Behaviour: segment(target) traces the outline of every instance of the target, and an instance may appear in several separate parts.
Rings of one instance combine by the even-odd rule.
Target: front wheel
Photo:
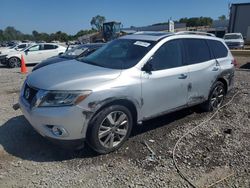
[[[101,154],[106,154],[116,150],[121,147],[122,144],[126,141],[129,136],[131,132],[133,121],[133,119],[131,113],[127,107],[118,105],[112,105],[102,110],[94,116],[89,125],[89,129],[87,137],[87,140],[91,148],[95,150],[97,152]]]
[[[224,100],[225,94],[225,86],[222,82],[218,81],[217,81],[213,86],[210,93],[208,100],[201,106],[203,110],[208,111],[213,111],[221,107]]]
[[[22,66],[21,65],[21,60],[17,57],[12,57],[8,59],[8,67],[13,68]]]

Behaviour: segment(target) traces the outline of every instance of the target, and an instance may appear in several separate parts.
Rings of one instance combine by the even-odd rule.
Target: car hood
[[[225,42],[228,43],[241,42],[245,42],[241,39],[225,39]]]
[[[71,59],[67,58],[64,58],[59,56],[56,56],[49,58],[43,61],[35,66],[32,71],[34,71],[43,67],[49,65],[65,61],[69,61]]]
[[[104,82],[117,78],[121,74],[121,70],[110,69],[92,65],[74,60],[69,61],[65,61],[60,63],[53,64],[49,66],[44,67],[33,72],[29,75],[27,79],[27,83],[32,87],[47,90],[83,90],[92,89]]]
[[[6,55],[10,53],[14,53],[18,51],[14,49],[3,49],[5,50],[0,50],[2,55]]]
[[[8,56],[6,57],[10,57],[15,56],[20,57],[22,53],[23,55],[23,52],[21,51],[12,51],[4,54]]]

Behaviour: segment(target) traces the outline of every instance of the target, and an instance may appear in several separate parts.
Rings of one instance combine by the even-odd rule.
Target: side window
[[[227,57],[228,53],[228,51],[226,47],[225,47],[223,43],[215,40],[207,40],[210,48],[214,55],[216,59],[220,58]]]
[[[182,66],[182,48],[181,41],[179,40],[171,40],[173,41],[169,41],[164,44],[157,50],[153,56],[152,63],[153,69],[154,71],[159,70],[167,69]]]
[[[21,48],[25,48],[26,46],[26,44],[22,44],[17,47],[18,49]]]
[[[29,51],[36,51],[40,50],[39,45],[35,45],[31,47],[30,46]]]
[[[189,64],[187,65],[201,63],[212,59],[208,45],[206,41],[207,40],[199,39],[183,39],[183,43],[185,48],[186,56],[185,60],[185,64]]]
[[[44,48],[42,49],[47,50],[55,49],[55,45],[48,44],[44,44]]]

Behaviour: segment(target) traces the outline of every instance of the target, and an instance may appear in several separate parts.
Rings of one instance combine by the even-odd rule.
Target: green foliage
[[[98,15],[92,18],[90,23],[93,29],[98,29],[96,30],[101,31],[103,26],[104,21],[105,23],[106,18],[103,16]]]
[[[187,25],[187,27],[191,27],[204,26],[211,26],[213,21],[213,19],[209,17],[196,17],[188,18],[184,17],[186,18],[182,18],[178,21],[181,23],[186,23]]]
[[[36,30],[32,31],[32,34],[24,34],[13,27],[7,27],[6,29],[2,30],[0,30],[0,41],[20,40],[42,41],[49,42],[53,41],[57,41],[66,42],[72,40],[77,40],[80,36],[93,33],[97,31],[93,29],[89,30],[81,30],[75,35],[68,35],[68,34],[64,32],[58,31],[55,33],[47,34],[49,33],[40,33],[37,31]]]
[[[226,20],[226,16],[224,15],[222,15],[218,17],[218,19],[223,21]]]

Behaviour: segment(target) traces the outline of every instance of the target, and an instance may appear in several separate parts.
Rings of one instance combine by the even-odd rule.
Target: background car
[[[21,51],[28,47],[32,45],[32,43],[21,43],[8,47],[0,49],[0,63],[5,65],[7,62],[6,56],[7,57],[9,53],[13,53],[13,52],[15,53],[17,51]]]
[[[20,67],[21,61],[21,55],[23,55],[26,64],[34,64],[42,62],[42,61],[54,56],[64,53],[66,50],[66,48],[62,46],[57,44],[46,43],[43,43],[39,44],[35,44],[27,48],[22,51],[18,51],[10,53],[6,56],[7,62],[8,67],[12,68],[16,67]]]
[[[75,59],[79,57],[84,57],[91,54],[92,53],[104,45],[104,43],[93,43],[89,44],[83,44],[73,48],[60,55],[53,57],[50,58],[38,64],[34,67],[32,71],[34,71],[42,67],[52,64],[57,63],[68,60],[73,59]]]
[[[0,56],[7,55],[9,53],[13,52],[20,51],[34,44],[35,43],[20,43],[22,44],[17,44],[13,46],[3,49],[0,50]]]
[[[225,42],[230,49],[241,48],[241,49],[244,48],[244,41],[243,37],[241,33],[227,33],[226,35],[225,33],[224,40]]]

